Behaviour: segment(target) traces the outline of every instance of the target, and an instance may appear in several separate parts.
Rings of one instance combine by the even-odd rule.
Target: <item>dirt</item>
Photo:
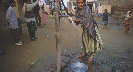
[[[81,62],[87,65],[88,65],[88,71],[86,72],[133,72],[133,68],[132,70],[133,64],[133,41],[132,43],[133,37],[133,27],[131,27],[130,32],[131,34],[128,35],[124,34],[124,30],[123,24],[124,20],[114,20],[114,18],[109,18],[109,20],[108,29],[102,29],[101,26],[102,22],[100,18],[95,17],[97,18],[95,18],[98,24],[101,37],[104,45],[102,50],[99,51],[98,50],[93,63],[87,63],[87,58],[85,58],[81,59],[77,58],[77,54],[81,52],[82,44],[81,40],[81,36],[82,30],[80,26],[76,26],[76,32],[72,24],[70,23],[69,22],[67,18],[62,18],[61,21],[60,27],[61,41],[61,45],[60,43],[61,49],[61,68],[62,66],[61,72],[72,72],[71,67],[72,64],[76,62]],[[23,28],[23,34],[21,37],[22,43],[23,41],[23,46],[15,46],[12,42],[10,32],[7,32],[5,37],[6,39],[6,47],[2,49],[8,54],[4,55],[0,55],[0,72],[56,72],[56,61],[57,61],[55,41],[55,25],[54,18],[47,17],[47,23],[45,26],[38,28],[38,30],[36,33],[36,35],[39,39],[35,41],[30,41],[29,38],[27,30],[26,24],[22,24]]]

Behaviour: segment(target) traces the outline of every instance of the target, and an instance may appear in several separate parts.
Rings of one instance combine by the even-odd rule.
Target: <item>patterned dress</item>
[[[97,37],[99,36],[96,34],[95,25],[91,10],[90,10],[89,6],[85,6],[81,9],[82,8],[77,8],[76,13],[75,11],[75,16],[77,20],[78,20],[80,21],[76,24],[81,24],[82,30],[83,28],[82,39],[83,49],[83,53],[88,54],[92,54],[89,56],[94,57],[97,50],[98,50],[99,46],[97,46],[99,42],[98,42],[97,38],[98,39]]]

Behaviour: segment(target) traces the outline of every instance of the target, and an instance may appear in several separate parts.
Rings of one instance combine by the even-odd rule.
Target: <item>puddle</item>
[[[95,62],[89,63],[87,63],[87,57],[81,58],[83,59],[77,58],[77,54],[80,54],[78,52],[76,53],[72,53],[66,54],[68,53],[62,53],[61,56],[61,72],[73,72],[75,71],[72,71],[71,66],[73,63],[79,62],[83,63],[88,66],[88,71],[86,72],[105,72],[103,71],[107,72],[105,71],[110,72],[131,72],[129,68],[126,67],[128,66],[123,67],[125,66],[122,67],[120,66],[121,62],[119,64],[119,60],[114,59],[117,61],[113,62],[111,62],[104,60],[100,62],[102,63],[99,64]],[[48,72],[56,72],[56,67],[57,69],[56,65],[55,63],[55,65],[51,65],[47,68],[48,69],[44,71]],[[131,65],[130,66],[131,68]]]
[[[80,53],[76,52],[78,53],[72,53],[66,54],[68,53],[62,53],[61,56],[61,72],[73,72],[71,68],[71,65],[74,63],[79,62],[83,63],[88,66],[88,71],[86,72],[89,72],[91,69],[92,71],[93,65],[92,63],[87,63],[87,57],[81,58],[83,59],[77,58],[77,55]],[[45,67],[45,71],[48,72],[56,72],[56,67],[57,69],[56,64],[52,64],[54,65],[46,66]]]

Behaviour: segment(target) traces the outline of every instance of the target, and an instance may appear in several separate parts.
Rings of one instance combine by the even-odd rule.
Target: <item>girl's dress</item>
[[[43,10],[42,11],[42,25],[45,25],[46,23],[46,16],[45,12],[47,11]]]
[[[125,33],[129,33],[128,32],[130,28],[130,20],[126,20],[125,23]]]

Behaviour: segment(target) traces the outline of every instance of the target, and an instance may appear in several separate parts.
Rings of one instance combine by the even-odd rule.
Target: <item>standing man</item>
[[[38,3],[33,9],[34,14],[35,16],[37,27],[41,27],[41,18],[39,13],[40,7]],[[36,0],[33,0],[33,2],[36,2]]]
[[[17,6],[16,5],[16,2],[12,0],[10,2],[10,6],[7,11],[6,15],[6,19],[9,23],[9,28],[11,29],[11,33],[13,38],[13,40],[15,44],[16,45],[20,45],[18,46],[22,45],[22,42],[20,40],[20,36],[18,22],[17,17],[15,11],[13,7]]]

